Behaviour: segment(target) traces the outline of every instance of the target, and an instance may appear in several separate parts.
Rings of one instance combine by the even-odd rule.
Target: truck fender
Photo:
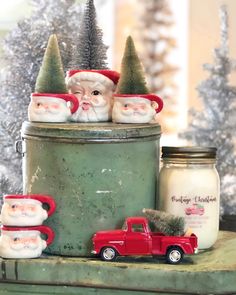
[[[119,250],[118,249],[116,245],[110,244],[105,244],[103,245],[102,245],[99,251],[99,255],[100,254],[103,248],[108,247],[112,248],[116,251],[118,255],[121,255]]]
[[[169,245],[166,249],[166,255],[168,251],[172,248],[176,248],[176,247],[180,249],[183,253],[183,254],[187,254],[186,253],[183,248],[182,245],[176,244],[172,244],[174,245]]]
[[[177,247],[181,249],[184,254],[193,254],[194,252],[194,250],[190,243],[185,243],[183,244],[177,244],[171,245],[167,247],[166,252],[166,254],[168,250],[173,247]]]

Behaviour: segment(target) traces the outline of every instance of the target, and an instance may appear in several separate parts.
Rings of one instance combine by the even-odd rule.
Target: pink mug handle
[[[54,231],[49,227],[47,226],[42,225],[40,226],[35,226],[28,229],[35,230],[37,230],[41,232],[41,233],[46,235],[47,237],[48,238],[44,241],[47,243],[47,246],[51,244],[53,241],[55,237]]]

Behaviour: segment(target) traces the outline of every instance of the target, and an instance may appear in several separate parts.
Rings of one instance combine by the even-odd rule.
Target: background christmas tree
[[[177,124],[176,119],[178,112],[178,105],[176,95],[177,88],[174,79],[174,75],[177,71],[177,67],[170,63],[170,54],[176,46],[176,40],[171,35],[171,29],[174,23],[173,20],[173,16],[169,6],[168,0],[139,0],[141,7],[142,13],[140,17],[140,23],[139,34],[141,43],[144,44],[143,51],[140,51],[140,58],[144,66],[146,74],[148,86],[151,93],[155,93],[163,98],[165,107],[159,115],[159,120],[162,124],[163,131],[167,132],[171,132],[173,128]]]
[[[70,63],[71,69],[92,69],[96,70],[103,69],[108,69],[107,61],[107,56],[106,54],[108,47],[104,45],[102,40],[103,36],[102,30],[98,27],[96,17],[96,12],[93,0],[87,0],[81,24],[76,42],[77,46],[74,47],[73,54],[73,58]]]
[[[21,169],[21,156],[16,153],[14,149],[15,141],[19,139],[22,122],[27,119],[27,110],[30,99],[30,95],[34,90],[36,78],[38,74],[46,47],[49,36],[53,33],[57,35],[64,68],[66,71],[72,58],[72,54],[76,47],[74,40],[79,28],[80,8],[75,2],[75,0],[30,0],[33,8],[31,17],[21,21],[17,24],[16,28],[11,31],[5,39],[3,46],[4,54],[1,61],[2,69],[0,75],[0,90],[1,95],[0,104],[0,152],[1,156],[0,161],[0,195],[7,193],[15,193],[20,192],[22,188]]]
[[[133,40],[131,36],[129,36],[126,41],[124,53],[122,60],[121,67],[121,75],[118,83],[116,92],[120,94],[148,94],[149,92],[146,86],[146,83],[142,66],[138,57]]]
[[[203,104],[203,110],[201,111],[194,109],[190,110],[191,122],[189,129],[181,136],[192,142],[193,144],[205,146],[214,146],[218,148],[217,159],[218,157],[217,169],[221,179],[221,205],[222,213],[227,214],[236,214],[236,165],[235,144],[236,135],[235,131],[236,127],[236,88],[229,84],[229,76],[232,70],[235,70],[235,62],[229,58],[228,37],[228,17],[226,7],[222,6],[220,11],[221,15],[221,42],[220,47],[214,50],[214,64],[205,64],[204,69],[210,72],[210,76],[197,87],[198,92]]]

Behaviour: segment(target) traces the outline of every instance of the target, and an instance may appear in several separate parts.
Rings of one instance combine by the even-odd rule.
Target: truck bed
[[[172,246],[180,246],[182,249],[181,245],[185,245],[185,247],[188,243],[192,247],[186,247],[183,252],[189,254],[193,254],[193,250],[189,250],[197,247],[197,244],[196,237],[193,233],[191,236],[174,236],[175,242],[173,245],[173,236],[167,236],[162,233],[158,232],[153,232],[151,233],[152,241],[152,247],[153,255],[165,255],[168,247],[168,245],[172,244]],[[188,251],[185,250],[188,249]]]

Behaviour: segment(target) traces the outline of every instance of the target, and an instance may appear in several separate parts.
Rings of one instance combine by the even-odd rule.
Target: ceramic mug
[[[27,227],[15,227],[1,226],[0,247],[0,256],[4,258],[35,258],[40,256],[45,248],[53,242],[54,238],[54,234],[53,230],[49,227],[42,225],[41,226]],[[46,240],[42,239],[41,234],[48,236]]]
[[[43,195],[7,195],[3,197],[3,204],[1,212],[1,223],[8,226],[31,226],[42,225],[43,221],[53,214],[56,208],[56,204],[54,200],[51,196]],[[48,210],[43,208],[43,204],[47,205]]]
[[[69,94],[64,94],[42,93],[31,93],[31,100],[28,109],[28,115],[29,121],[36,122],[52,122],[59,123],[68,121],[72,114],[76,112],[79,106],[78,100],[75,95]]]

